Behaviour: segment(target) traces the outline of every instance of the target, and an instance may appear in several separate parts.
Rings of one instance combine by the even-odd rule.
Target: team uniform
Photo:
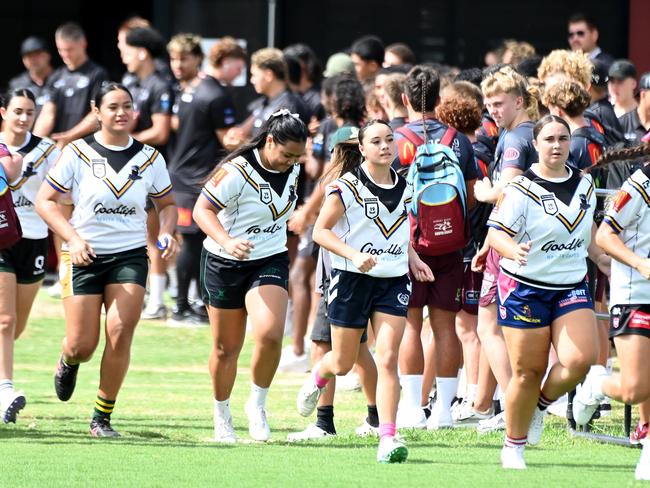
[[[593,309],[592,300],[586,283],[588,247],[590,243],[596,199],[593,182],[590,176],[581,177],[577,171],[566,166],[570,176],[554,181],[545,180],[536,173],[533,167],[507,185],[487,225],[510,235],[517,243],[533,241],[525,266],[521,266],[511,259],[501,258],[497,297],[499,325],[520,328],[535,328],[548,326],[558,317],[575,310],[586,308]]]
[[[23,157],[22,172],[16,179],[9,183],[9,187],[12,192],[13,203],[21,225],[23,237],[19,242],[10,248],[0,251],[0,272],[9,272],[15,274],[17,283],[26,284],[38,282],[44,278],[48,246],[47,240],[48,232],[48,227],[36,212],[34,206],[36,195],[48,172],[53,166],[61,152],[53,141],[27,133],[24,144],[20,147],[8,146],[11,152],[18,153]],[[0,144],[5,142],[0,134]]]
[[[650,188],[650,167],[646,166],[634,173],[623,185],[617,196],[611,203],[604,218],[604,223],[609,225],[630,250],[643,257],[650,255],[650,197],[648,188]],[[630,334],[637,334],[650,338],[650,288],[646,279],[634,269],[616,260],[612,260],[610,286],[611,337]]]
[[[310,121],[310,112],[308,108],[301,97],[286,89],[275,97],[271,99],[265,96],[263,96],[255,100],[248,106],[248,110],[253,118],[252,138],[257,136],[261,131],[264,124],[272,114],[282,109],[287,109],[293,113],[297,113],[302,121],[307,125]]]
[[[376,311],[398,316],[406,317],[411,288],[411,284],[408,274],[408,248],[410,237],[407,212],[412,192],[405,180],[392,169],[393,186],[389,188],[375,184],[363,168],[359,166],[333,182],[327,189],[327,194],[337,193],[345,209],[345,213],[332,229],[341,241],[363,253],[368,253],[376,257],[377,263],[368,273],[361,273],[351,261],[331,252],[332,268],[328,293],[328,317],[330,324],[335,326],[365,329],[372,313]]]
[[[106,146],[99,142],[96,134],[72,142],[65,147],[57,164],[49,173],[46,180],[54,189],[62,193],[70,194],[74,207],[71,222],[76,231],[92,248],[97,256],[89,266],[72,266],[66,243],[62,247],[62,265],[60,271],[64,297],[75,295],[102,294],[105,286],[112,283],[135,283],[145,287],[148,268],[146,245],[146,213],[145,206],[147,197],[160,198],[170,193],[172,188],[164,159],[156,149],[131,139],[127,147]]]
[[[286,244],[287,236],[286,223],[296,205],[299,165],[294,165],[292,169],[285,172],[278,172],[265,169],[262,165],[258,151],[255,149],[224,164],[203,188],[202,193],[217,209],[220,223],[231,237],[249,240],[255,245],[247,260],[237,260],[209,236],[204,240],[201,258],[200,279],[203,302],[217,308],[235,309],[244,307],[246,292],[256,286],[275,285],[288,290],[288,256]]]
[[[568,163],[579,169],[585,169],[594,165],[603,154],[606,143],[604,136],[600,133],[592,126],[586,126],[575,130],[571,135],[570,150]]]
[[[37,84],[31,77],[28,71],[26,71],[21,74],[11,79],[8,85],[8,91],[10,92],[17,89],[27,88],[34,94],[36,107],[35,116],[37,119],[43,106],[48,99],[48,91],[50,88],[52,76],[51,76],[46,79],[42,85]]]

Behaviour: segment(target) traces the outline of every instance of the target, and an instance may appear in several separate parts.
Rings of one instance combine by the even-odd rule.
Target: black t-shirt
[[[205,179],[226,152],[217,138],[215,131],[233,126],[235,122],[235,112],[230,94],[214,77],[206,76],[197,86],[178,95],[177,101],[179,124],[168,165],[171,181],[176,191],[199,195]]]
[[[258,135],[263,125],[270,116],[281,109],[287,109],[292,113],[297,113],[302,121],[307,125],[309,122],[309,111],[300,97],[287,90],[285,90],[271,100],[266,97],[261,97],[252,102],[249,106],[249,111],[254,118],[252,133],[252,138]]]
[[[625,114],[619,118],[625,139],[633,146],[641,144],[641,139],[650,129],[643,126],[638,114],[637,108]]]
[[[303,93],[301,95],[302,100],[307,109],[309,113],[309,118],[314,117],[318,120],[323,120],[326,116],[326,112],[324,107],[321,102],[320,93],[318,90],[312,87]]]
[[[89,113],[91,108],[90,104],[101,87],[108,79],[108,75],[105,69],[92,61],[88,61],[72,72],[65,66],[58,68],[52,76],[48,99],[56,105],[56,116],[54,132],[60,132],[68,130],[76,125]]]
[[[128,88],[132,95],[134,100],[134,110],[137,112],[138,116],[135,132],[139,132],[151,128],[153,124],[152,117],[155,114],[171,115],[173,100],[172,86],[163,78],[155,72],[143,80],[139,80],[136,76],[125,76],[122,83]]]
[[[36,101],[36,117],[38,117],[43,105],[48,99],[48,91],[51,85],[52,75],[46,79],[42,86],[37,84],[31,77],[27,71],[26,71],[21,74],[11,79],[8,86],[8,91],[12,91],[21,88],[27,88],[34,94]]]
[[[578,169],[584,169],[593,166],[603,153],[606,142],[603,135],[598,132],[594,127],[590,125],[575,130],[571,135],[569,162]]]
[[[624,141],[623,131],[612,105],[605,97],[590,106],[584,113],[584,115],[596,129],[604,135],[608,147],[620,142]]]

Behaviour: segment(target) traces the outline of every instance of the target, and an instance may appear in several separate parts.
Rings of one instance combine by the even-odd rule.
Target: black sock
[[[368,405],[367,408],[368,415],[366,419],[367,423],[373,427],[379,427],[379,424],[378,413],[376,405]]]
[[[317,407],[317,417],[316,426],[328,433],[332,435],[336,435],[336,431],[334,423],[334,407],[332,405],[328,406]]]
[[[98,395],[96,398],[95,407],[93,413],[93,418],[101,418],[109,420],[114,408],[115,400],[108,400],[103,398]]]

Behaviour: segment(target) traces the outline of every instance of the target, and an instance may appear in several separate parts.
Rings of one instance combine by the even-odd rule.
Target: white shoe
[[[312,440],[320,441],[321,440],[327,440],[328,438],[335,437],[335,434],[331,434],[327,432],[319,427],[313,424],[311,424],[304,430],[300,432],[290,433],[287,437],[287,441],[291,443]]]
[[[249,423],[249,434],[252,439],[264,442],[270,440],[270,428],[267,421],[266,411],[265,411],[264,407],[247,402],[245,406],[245,412],[248,417]]]
[[[547,408],[548,413],[561,418],[566,418],[568,398],[566,394],[565,394],[550,405]]]
[[[478,422],[477,429],[478,433],[485,433],[505,430],[505,411],[504,411],[488,419],[484,420]]]
[[[396,427],[399,429],[427,429],[427,418],[422,408],[403,405],[399,405],[396,417]]]
[[[379,432],[379,428],[371,425],[365,420],[363,424],[355,429],[355,434],[360,437],[374,437],[378,436]]]
[[[518,447],[512,447],[504,446],[501,451],[501,464],[504,469],[516,469],[520,470],[527,469],[524,458],[524,446]]]
[[[320,396],[324,388],[320,388],[316,385],[312,374],[310,374],[308,379],[302,386],[298,394],[296,402],[299,414],[305,417],[310,416],[316,408]]]
[[[237,438],[233,426],[232,421],[232,417],[230,416],[227,418],[219,417],[215,417],[214,422],[214,442],[221,443],[233,443],[237,442]]]
[[[336,387],[337,391],[361,391],[362,387],[358,373],[351,371],[344,376],[337,377],[336,382]]]
[[[408,450],[404,443],[394,437],[385,436],[380,440],[377,453],[377,461],[381,463],[402,463],[406,461],[408,456]]]
[[[310,363],[309,358],[306,352],[299,356],[294,353],[292,344],[283,348],[280,361],[278,368],[278,371],[284,372],[305,373],[309,371]]]
[[[646,440],[641,441],[643,446],[640,458],[635,470],[635,479],[640,480],[650,480],[650,447]]]
[[[61,281],[57,281],[47,289],[47,291],[48,295],[53,298],[61,298],[62,290],[62,286],[60,282]]]
[[[455,408],[452,408],[452,418],[456,426],[469,425],[476,425],[479,421],[488,419],[493,416],[493,410],[490,408],[484,413],[478,411],[473,408],[473,404],[468,401],[464,400],[461,404]]]
[[[541,410],[536,406],[533,415],[529,428],[527,438],[528,444],[532,446],[539,444],[544,428],[544,418],[547,412]]]
[[[450,408],[445,408],[441,405],[440,401],[436,401],[432,409],[431,414],[426,421],[426,428],[429,430],[436,430],[446,428],[453,428],[453,417],[452,419]]]
[[[153,303],[149,303],[141,313],[141,319],[148,320],[166,320],[167,316],[167,309],[165,305],[161,305],[157,306]]]
[[[1,405],[0,403],[0,408],[2,415],[2,419],[5,424],[10,423],[15,423],[17,415],[26,405],[26,399],[24,393],[21,391],[13,391]]]
[[[592,367],[581,387],[577,392],[573,400],[573,416],[577,425],[584,425],[588,424],[599,405],[606,397],[602,394],[596,394],[593,390],[595,381],[602,381],[602,377],[607,375],[606,369],[602,366],[597,365]]]

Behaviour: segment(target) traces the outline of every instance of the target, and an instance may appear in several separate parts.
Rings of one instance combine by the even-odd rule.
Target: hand
[[[96,256],[94,251],[87,242],[77,235],[71,239],[68,243],[69,254],[73,265],[82,266],[87,266],[93,262],[93,260]]]
[[[487,256],[488,256],[490,248],[489,246],[485,246],[480,249],[472,259],[471,264],[471,269],[473,272],[480,273],[484,272],[486,265]]]
[[[67,132],[61,132],[59,133],[54,133],[50,135],[50,138],[55,141],[57,146],[59,149],[63,149],[71,140],[67,135]]]
[[[517,264],[524,267],[527,263],[527,257],[532,245],[532,241],[529,241],[525,243],[520,243],[515,247],[514,252],[513,261]]]
[[[237,127],[233,127],[225,133],[223,139],[223,143],[225,147],[229,149],[233,149],[243,144],[246,138],[243,129]]]
[[[372,269],[377,263],[377,261],[375,257],[367,253],[356,252],[352,258],[352,262],[357,269],[362,273],[366,273]]]
[[[489,202],[493,188],[492,184],[489,178],[485,177],[481,180],[477,180],[474,185],[474,193],[476,200],[483,202]]]
[[[310,224],[311,223],[309,217],[303,207],[299,207],[299,208],[295,210],[289,218],[287,225],[288,229],[298,235],[302,235]]]
[[[638,272],[646,279],[650,279],[650,258],[644,258],[646,259],[641,259],[635,268],[637,272]]]
[[[161,233],[158,237],[158,243],[164,244],[166,246],[160,251],[162,252],[161,256],[164,260],[168,260],[174,256],[178,249],[178,243],[175,238],[171,235],[167,233]]]
[[[413,259],[409,260],[409,263],[412,276],[419,282],[433,282],[435,279],[433,274],[429,266],[425,263],[418,257],[414,257]]]
[[[253,243],[247,240],[239,238],[231,238],[223,246],[227,253],[240,260],[248,259],[250,252],[254,247]]]
[[[312,136],[316,134],[320,126],[320,121],[314,116],[312,116],[309,123],[308,127],[309,133]]]

